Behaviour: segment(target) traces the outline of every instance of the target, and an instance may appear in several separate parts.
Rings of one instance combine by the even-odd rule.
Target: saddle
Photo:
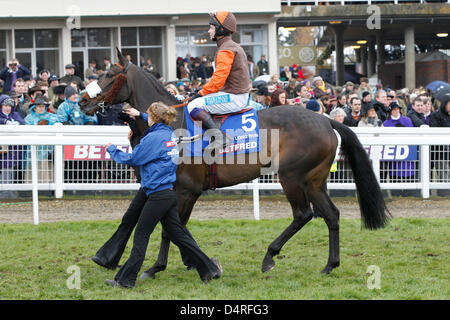
[[[227,118],[233,115],[241,114],[253,109],[254,108],[246,108],[239,111],[231,113],[223,114],[211,114],[211,116],[214,121],[220,128]]]

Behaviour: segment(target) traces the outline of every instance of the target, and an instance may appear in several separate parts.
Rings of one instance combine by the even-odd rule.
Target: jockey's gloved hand
[[[200,97],[202,97],[202,95],[198,92],[196,92],[193,96],[192,95],[188,101],[188,103],[189,103],[196,99]]]

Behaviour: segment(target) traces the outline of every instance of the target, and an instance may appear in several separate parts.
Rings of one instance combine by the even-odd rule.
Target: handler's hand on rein
[[[111,143],[107,143],[105,146],[105,148],[107,148],[113,144]]]
[[[124,110],[124,111],[129,115],[133,117],[136,117],[140,115],[140,112],[136,109],[132,107]]]

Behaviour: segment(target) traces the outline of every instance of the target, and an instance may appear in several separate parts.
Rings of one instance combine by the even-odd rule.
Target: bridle
[[[112,83],[111,88],[105,93],[103,93],[103,89],[99,88],[102,90],[94,97],[88,96],[95,99],[100,93],[103,97],[102,101],[98,101],[95,106],[99,107],[104,114],[105,109],[109,104],[110,106],[119,93],[125,83],[127,79],[126,74],[130,67],[133,64],[129,61],[126,67],[124,67],[118,63],[114,63],[120,69],[119,73],[115,75],[115,79]]]

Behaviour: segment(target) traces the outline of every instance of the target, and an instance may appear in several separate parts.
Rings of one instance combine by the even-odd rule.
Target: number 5
[[[252,112],[251,114],[247,114],[242,116],[242,129],[247,132],[254,131],[256,128],[256,121],[253,119],[247,119],[247,117],[250,117],[254,115]],[[250,127],[245,126],[246,123],[250,123]]]

